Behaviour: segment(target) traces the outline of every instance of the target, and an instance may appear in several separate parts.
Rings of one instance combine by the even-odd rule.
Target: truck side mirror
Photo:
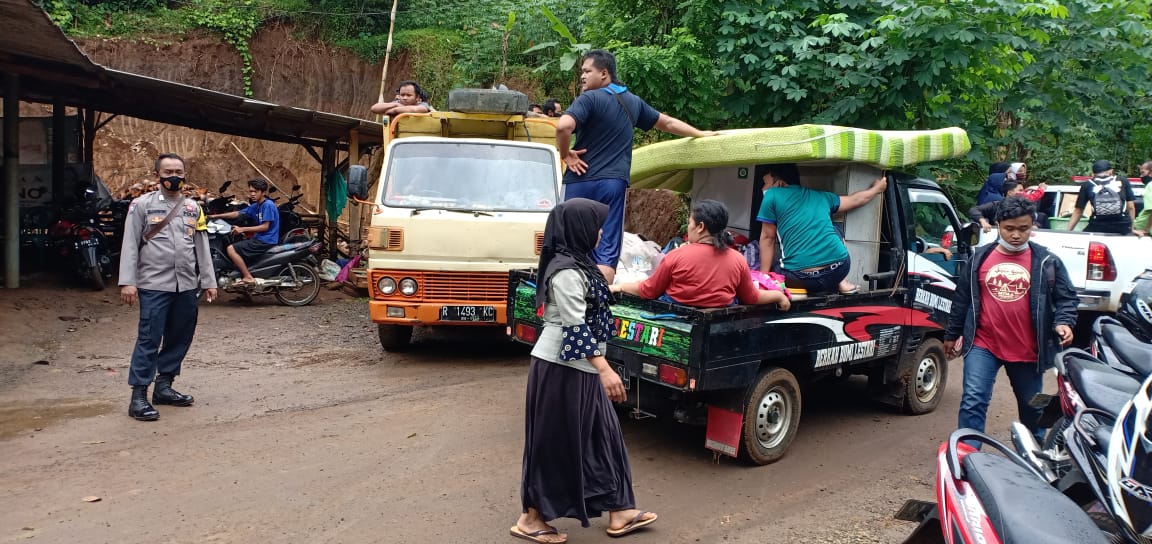
[[[349,167],[347,186],[347,190],[349,195],[361,200],[367,199],[368,184],[367,167],[360,165],[353,165]]]
[[[975,247],[979,244],[979,240],[981,228],[980,224],[975,222],[966,222],[961,228],[957,237],[957,241],[967,247]]]

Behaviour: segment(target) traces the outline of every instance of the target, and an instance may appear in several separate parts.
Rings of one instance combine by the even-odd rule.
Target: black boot
[[[180,394],[171,387],[174,377],[169,375],[158,375],[155,381],[155,385],[153,393],[152,402],[158,405],[189,406],[193,404],[194,400],[193,396]]]
[[[145,421],[154,421],[159,418],[159,414],[151,404],[147,401],[147,386],[133,386],[133,390],[128,413],[132,417],[138,420]]]

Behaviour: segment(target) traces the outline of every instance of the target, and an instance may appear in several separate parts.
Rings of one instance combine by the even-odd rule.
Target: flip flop
[[[516,524],[510,528],[510,535],[519,538],[540,544],[563,544],[568,540],[555,541],[545,540],[538,537],[545,535],[559,535],[558,529],[550,528],[528,533],[523,531]]]
[[[851,289],[847,290],[842,290],[838,292],[842,295],[859,294],[860,290],[859,286],[856,286]]]
[[[658,519],[657,515],[653,513],[653,518],[643,520],[640,519],[651,512],[641,511],[626,525],[619,529],[607,529],[608,536],[616,538],[624,536],[653,523]]]

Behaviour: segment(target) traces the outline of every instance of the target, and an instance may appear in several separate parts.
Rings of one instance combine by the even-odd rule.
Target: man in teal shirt
[[[832,213],[847,212],[865,205],[886,189],[887,183],[885,176],[876,179],[869,188],[844,196],[839,196],[833,193],[805,188],[800,185],[798,170],[795,164],[770,164],[764,176],[765,189],[763,201],[757,219],[763,223],[760,237],[761,271],[769,272],[775,260],[775,243],[778,238],[781,246],[782,265],[788,285],[806,289],[810,295],[838,291],[844,294],[855,292],[858,288],[846,281],[850,265],[849,253],[831,220]]]

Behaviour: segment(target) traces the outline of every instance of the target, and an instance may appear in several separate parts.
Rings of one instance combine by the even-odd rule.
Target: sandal
[[[550,528],[532,532],[525,532],[517,525],[513,525],[510,530],[510,535],[519,538],[540,544],[564,544],[567,540],[546,540],[539,537],[546,535],[559,535],[557,528]]]
[[[655,513],[651,513],[653,517],[646,519],[640,519],[651,512],[644,511],[640,511],[630,522],[620,529],[607,529],[608,536],[616,538],[624,536],[644,527],[650,525],[656,521],[658,517]]]

